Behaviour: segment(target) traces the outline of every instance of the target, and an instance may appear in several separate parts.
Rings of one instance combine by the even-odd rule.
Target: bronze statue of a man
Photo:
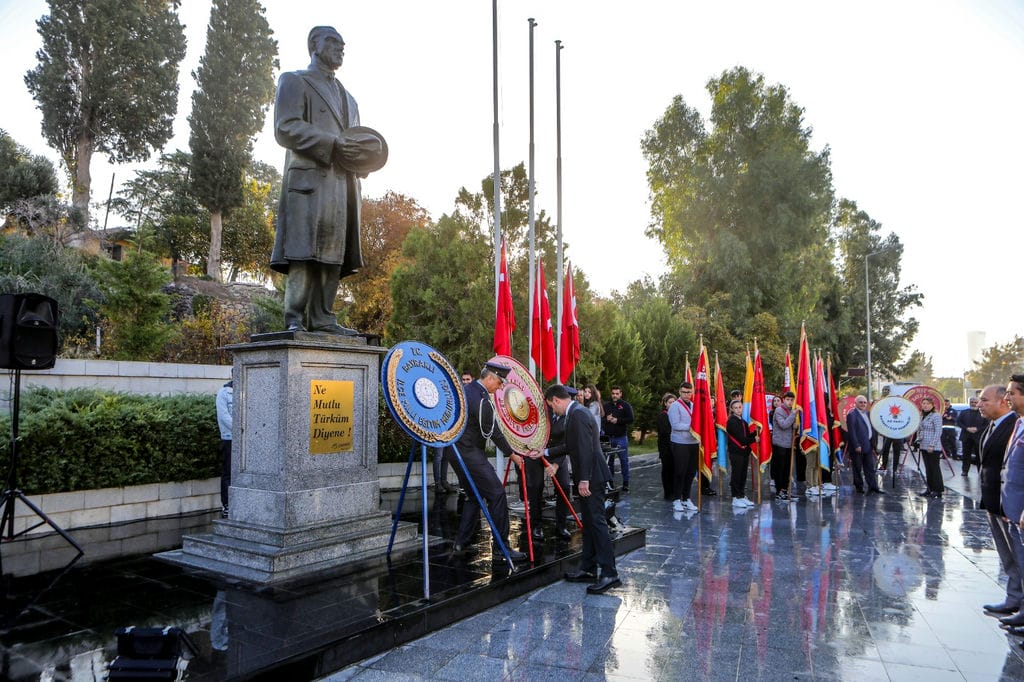
[[[277,90],[274,115],[276,140],[287,149],[271,268],[287,275],[285,297],[285,323],[288,331],[312,331],[346,335],[359,333],[338,324],[333,307],[340,279],[358,271],[363,264],[360,243],[360,178],[383,166],[387,158],[387,144],[377,132],[360,126],[356,101],[333,75],[343,62],[345,41],[333,27],[313,27],[307,39],[311,62],[307,69],[281,74]]]

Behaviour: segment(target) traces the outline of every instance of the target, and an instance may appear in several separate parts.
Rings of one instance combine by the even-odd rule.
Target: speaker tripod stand
[[[78,543],[35,504],[25,496],[18,486],[18,448],[21,370],[14,369],[14,379],[12,411],[9,467],[5,489],[0,497],[0,506],[3,510],[0,516],[0,548],[3,543],[10,542],[43,525],[47,525],[78,551],[76,559],[85,552]],[[15,505],[19,501],[28,507],[38,519],[36,523],[18,531],[14,531]],[[0,574],[2,574],[2,552],[0,552]]]

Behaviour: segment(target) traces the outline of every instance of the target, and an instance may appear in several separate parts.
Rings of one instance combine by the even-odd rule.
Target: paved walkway
[[[924,486],[917,471],[901,476],[885,496],[856,495],[849,484],[822,502],[800,499],[788,504],[765,501],[756,509],[736,514],[727,496],[705,499],[701,514],[675,514],[661,496],[658,466],[637,468],[631,493],[618,508],[628,525],[648,527],[647,546],[618,560],[624,587],[599,596],[585,595],[584,586],[561,581],[331,675],[327,680],[549,680],[873,680],[1024,680],[1024,650],[981,610],[981,604],[1001,600],[999,566],[983,510],[977,509],[977,473],[961,479],[958,466],[943,500],[925,500],[912,494]]]

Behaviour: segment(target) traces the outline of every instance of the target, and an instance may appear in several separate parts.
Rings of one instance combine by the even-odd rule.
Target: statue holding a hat
[[[275,101],[274,120],[276,140],[287,149],[271,268],[287,275],[285,298],[285,323],[288,331],[310,331],[356,335],[357,331],[340,326],[332,309],[340,279],[357,272],[363,264],[360,242],[360,178],[383,167],[389,152],[384,138],[374,130],[360,125],[357,102],[333,75],[343,62],[345,42],[333,27],[313,27],[306,42],[312,61],[307,69],[281,74]]]

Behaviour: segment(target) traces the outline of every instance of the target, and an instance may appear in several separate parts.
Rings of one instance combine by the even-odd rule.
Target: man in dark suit
[[[568,581],[593,583],[586,588],[589,593],[599,594],[621,584],[615,564],[614,551],[604,511],[605,486],[613,477],[602,453],[597,426],[589,410],[574,401],[564,386],[555,383],[546,390],[545,399],[553,412],[566,417],[566,430],[563,444],[528,454],[534,458],[542,456],[552,458],[567,453],[570,458],[573,478],[582,501],[583,544],[581,560],[577,571],[565,574]]]
[[[981,416],[990,423],[980,435],[980,451],[981,505],[988,513],[988,520],[998,554],[1004,571],[1008,577],[1005,598],[1002,603],[985,605],[984,609],[991,614],[1004,615],[1017,612],[1024,601],[1024,588],[1021,571],[1011,544],[1009,526],[1004,520],[1000,504],[1001,474],[1005,452],[1016,423],[1015,415],[1006,403],[1006,388],[998,385],[989,385],[981,393],[977,403]]]
[[[980,463],[978,459],[980,438],[987,425],[986,421],[980,411],[979,404],[979,398],[972,396],[969,400],[969,408],[960,412],[957,418],[957,426],[961,429],[960,438],[963,458],[962,469],[962,475],[967,477],[972,463],[977,464],[980,470]]]
[[[275,135],[279,144],[287,149],[275,240],[271,258],[271,268],[287,275],[285,298],[285,323],[289,331],[309,330],[337,334],[356,334],[355,330],[338,326],[333,307],[340,279],[358,271],[363,265],[360,243],[360,175],[364,177],[367,147],[345,131],[359,125],[359,113],[355,100],[333,75],[343,62],[345,42],[335,28],[320,26],[311,30],[307,40],[311,63],[306,70],[282,73],[277,90],[274,113]]]
[[[497,426],[496,419],[489,395],[502,385],[509,372],[509,367],[489,362],[484,365],[479,379],[463,386],[467,407],[467,427],[457,442],[457,448],[476,488],[485,502],[497,532],[508,547],[509,522],[507,500],[505,490],[485,452],[486,443],[489,438],[507,456],[522,463]],[[446,454],[459,479],[461,486],[467,493],[452,554],[461,555],[468,553],[471,540],[479,524],[480,506],[470,486],[465,473],[454,459],[454,451],[446,448]],[[510,557],[515,561],[525,560],[526,555],[509,547]],[[495,542],[492,546],[492,557],[498,559],[500,550]]]
[[[543,497],[546,468],[541,458],[527,458],[524,462],[533,539],[544,540],[543,521],[544,501]],[[558,540],[570,540],[572,534],[566,528],[566,517],[569,512],[567,505],[560,494],[555,495],[555,535]],[[548,408],[551,426],[549,438],[549,448],[564,443],[566,420],[564,416],[555,414]],[[564,466],[565,456],[551,459],[555,474],[555,479],[567,496],[570,492],[568,468]],[[577,394],[575,389],[571,390],[567,389],[574,398]]]
[[[874,433],[870,422],[867,399],[859,394],[855,399],[855,408],[847,416],[848,438],[846,452],[851,453],[855,487],[857,491],[863,493],[865,483],[868,488],[868,493],[882,494],[878,482],[875,466]]]

